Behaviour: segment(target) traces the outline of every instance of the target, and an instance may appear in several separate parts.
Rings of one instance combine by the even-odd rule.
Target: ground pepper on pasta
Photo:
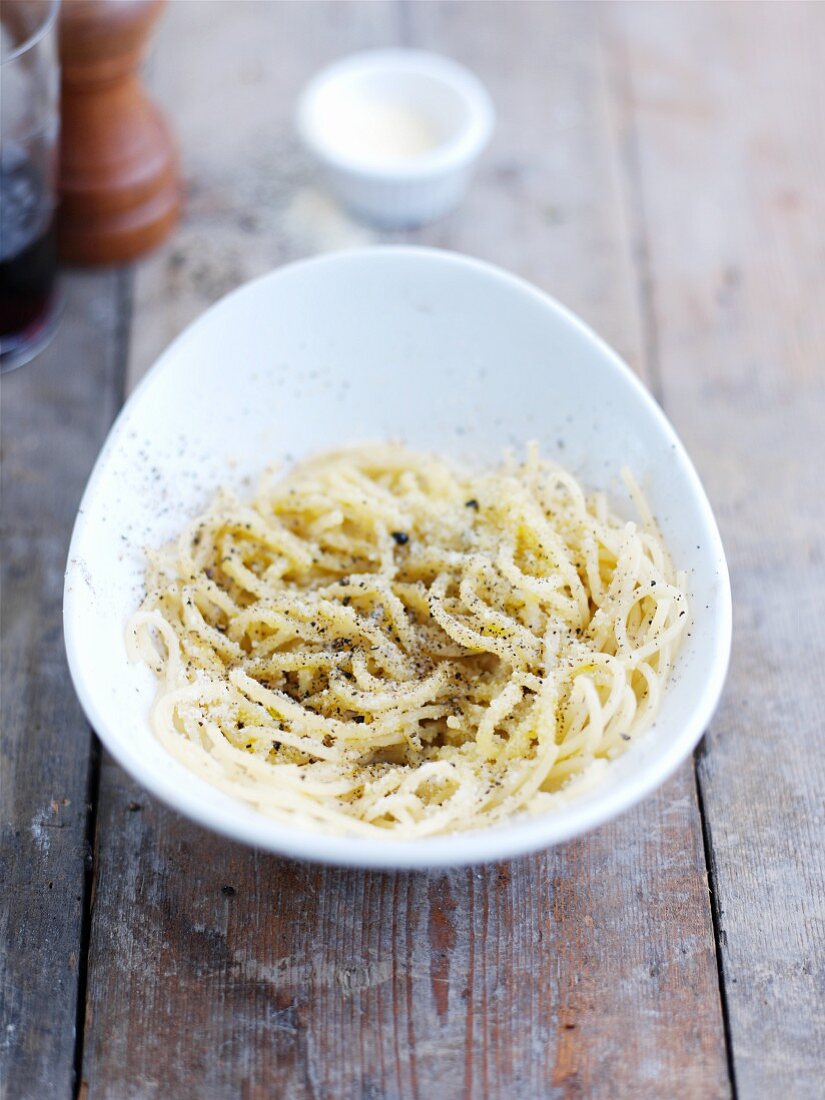
[[[529,447],[524,462],[509,456],[497,470],[475,473],[395,444],[371,444],[314,457],[280,477],[270,471],[248,505],[224,490],[170,547],[149,553],[146,599],[128,626],[130,655],[148,662],[160,681],[150,720],[156,735],[170,752],[207,780],[276,819],[336,833],[409,838],[480,827],[549,809],[574,788],[588,783],[649,726],[659,706],[688,617],[685,576],[676,571],[637,485],[624,473],[639,522],[620,521],[601,494],[587,494],[573,476]]]

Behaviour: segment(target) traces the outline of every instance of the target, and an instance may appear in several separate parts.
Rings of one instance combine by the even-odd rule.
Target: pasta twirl
[[[541,458],[533,445],[522,463],[510,457],[494,472],[472,473],[396,445],[371,444],[313,458],[280,479],[266,475],[251,505],[224,491],[172,546],[150,554],[146,599],[128,626],[129,650],[150,665],[160,680],[151,718],[156,735],[173,754],[212,783],[280,820],[341,833],[410,838],[494,824],[519,813],[539,813],[604,767],[651,723],[671,670],[688,615],[685,576],[676,572],[637,486],[624,474],[640,515],[638,524],[617,519],[601,495],[587,495],[572,474]]]

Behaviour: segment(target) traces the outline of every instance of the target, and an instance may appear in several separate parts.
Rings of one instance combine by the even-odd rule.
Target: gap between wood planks
[[[698,763],[706,750],[704,736],[694,752],[693,764],[698,806],[701,822],[715,948],[721,1012],[724,1031],[725,1051],[732,1096],[735,1100],[738,1094],[736,1079],[733,1044],[722,948],[721,922],[710,824],[706,811]]]
[[[646,216],[640,154],[640,136],[631,104],[630,85],[630,63],[625,37],[614,34],[613,49],[617,64],[605,66],[615,82],[616,94],[612,100],[622,105],[625,126],[618,128],[626,134],[622,152],[626,182],[625,203],[630,221],[636,262],[637,293],[642,322],[643,349],[649,376],[649,388],[660,405],[667,413],[662,375],[657,318],[653,298],[653,282],[648,225]],[[737,1094],[734,1054],[721,939],[721,927],[710,823],[706,811],[698,762],[707,750],[704,733],[693,754],[693,770],[702,836],[714,941],[714,947],[727,1068],[732,1098],[736,1100]],[[605,42],[605,31],[602,23],[600,38],[602,53],[609,57],[611,52]]]
[[[94,901],[97,819],[100,786],[101,746],[96,733],[90,728],[90,746],[86,795],[86,819],[84,840],[86,853],[81,919],[73,1066],[73,1089],[75,1097],[81,1096],[83,1055],[86,1023],[86,1000],[92,915]],[[125,404],[127,368],[133,297],[133,268],[126,267],[117,272],[116,294],[117,322],[114,339],[115,383],[116,389],[114,397],[115,419]]]

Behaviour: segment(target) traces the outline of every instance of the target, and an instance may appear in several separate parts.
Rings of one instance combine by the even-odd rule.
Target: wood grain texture
[[[171,6],[158,28],[153,64],[152,93],[166,113],[179,143],[185,190],[185,216],[172,241],[142,263],[136,275],[134,312],[139,321],[133,328],[128,377],[130,389],[173,338],[208,306],[238,285],[285,262],[331,248],[374,243],[378,236],[350,221],[317,189],[310,163],[299,148],[293,125],[294,103],[305,80],[317,69],[351,50],[377,47],[395,39],[398,7],[392,2],[351,2],[275,3],[264,0],[200,0]]]
[[[694,870],[702,855],[692,804],[673,783],[623,820],[627,835],[608,828],[557,851],[499,865],[445,874],[363,874],[291,863],[209,837],[152,801],[107,758],[103,768],[85,1072],[89,1098],[181,1095],[196,1080],[199,1097],[442,1097],[661,1096],[664,1082],[679,1081],[683,1096],[725,1095],[723,1053],[708,1007],[716,998],[703,877]]]
[[[825,127],[825,9],[820,5],[703,5],[700,18],[689,5],[623,6],[611,10],[624,51],[642,205],[646,215],[652,314],[664,399],[699,468],[717,511],[731,566],[734,602],[734,649],[729,684],[698,766],[711,845],[735,1076],[742,1097],[820,1097],[825,1079],[825,833],[822,701],[825,690],[825,635],[821,613],[825,589],[822,470],[825,465],[825,263]]]
[[[415,234],[419,242],[462,251],[508,268],[551,293],[599,331],[650,385],[634,266],[634,241],[624,196],[618,131],[613,118],[608,60],[602,47],[599,6],[519,2],[500,5],[481,3],[408,3],[407,32],[416,46],[447,53],[480,73],[492,93],[497,113],[496,132],[478,178],[457,214]]]
[[[3,965],[0,977],[0,1096],[17,1099],[71,1095],[74,1068],[76,1007],[81,959],[83,898],[87,861],[87,805],[91,736],[70,684],[63,649],[61,605],[68,537],[85,479],[119,400],[117,337],[121,300],[117,275],[72,277],[66,280],[67,310],[53,343],[37,360],[2,380],[2,523],[0,527],[2,618],[0,713],[2,756],[0,763],[0,935]]]
[[[660,1096],[667,1082],[679,1082],[680,1096],[725,1097],[729,1091],[699,814],[691,765],[642,806],[584,840],[529,859],[451,874],[380,875],[302,866],[246,850],[206,834],[146,797],[110,760],[103,760],[84,1066],[88,1098],[184,1094],[194,1080],[200,1097],[354,1098]],[[211,4],[176,5],[161,32],[155,61],[156,89],[178,132],[192,192],[181,233],[138,274],[130,376],[133,381],[185,322],[243,279],[298,255],[375,238],[336,212],[314,188],[309,167],[286,134],[294,93],[320,62],[353,48],[399,41],[443,50],[469,63],[489,84],[500,112],[500,128],[475,187],[461,211],[415,239],[461,248],[511,267],[556,293],[598,327],[645,373],[631,234],[623,203],[619,138],[609,107],[608,72],[595,8],[536,4],[319,5]]]

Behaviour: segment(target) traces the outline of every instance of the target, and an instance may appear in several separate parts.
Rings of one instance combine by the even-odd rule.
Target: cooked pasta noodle
[[[523,463],[509,457],[496,472],[472,473],[396,445],[370,444],[313,458],[279,479],[268,473],[251,505],[222,490],[208,510],[188,525],[174,545],[150,554],[146,599],[127,630],[131,655],[147,661],[160,681],[150,720],[157,737],[176,757],[215,785],[282,821],[341,833],[409,838],[491,825],[520,813],[541,812],[596,775],[650,725],[671,671],[688,615],[685,576],[675,571],[646,504],[628,472],[623,475],[641,519],[625,523],[610,510],[603,494],[587,495],[572,474],[541,458],[532,444]]]

